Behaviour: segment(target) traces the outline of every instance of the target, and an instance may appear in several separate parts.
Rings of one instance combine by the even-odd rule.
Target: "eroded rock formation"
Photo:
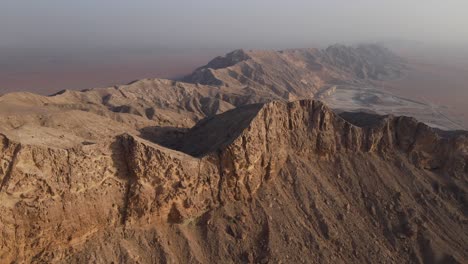
[[[411,118],[386,116],[365,116],[355,113],[338,116],[319,101],[304,100],[289,103],[277,102],[244,106],[201,121],[177,140],[170,149],[128,133],[99,141],[67,147],[48,147],[41,144],[25,144],[0,135],[0,257],[4,262],[129,263],[213,263],[217,262],[278,263],[333,263],[368,262],[463,263],[467,261],[466,202],[468,167],[468,137],[466,132],[450,133],[437,131]]]

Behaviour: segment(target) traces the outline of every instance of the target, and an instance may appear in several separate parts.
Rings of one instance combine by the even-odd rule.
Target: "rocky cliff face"
[[[224,261],[256,263],[277,262],[311,263],[366,262],[465,263],[468,258],[465,247],[468,241],[466,230],[468,158],[468,137],[466,133],[442,134],[413,119],[404,117],[364,117],[356,113],[338,116],[318,101],[303,100],[290,103],[278,102],[241,107],[201,121],[172,145],[173,150],[129,134],[119,135],[110,140],[64,148],[55,148],[14,141],[0,135],[0,258],[6,262],[60,262],[193,263],[210,263]]]

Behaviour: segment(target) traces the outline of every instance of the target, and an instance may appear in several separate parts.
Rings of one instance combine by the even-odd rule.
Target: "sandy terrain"
[[[219,53],[218,49],[213,51],[192,51],[170,52],[159,54],[142,54],[134,51],[114,52],[102,55],[93,53],[75,54],[39,54],[31,54],[10,56],[0,55],[0,94],[11,92],[24,91],[47,95],[66,89],[72,89],[77,90],[124,84],[139,79],[159,77],[160,78],[176,78],[187,74]]]
[[[339,111],[362,111],[374,113],[381,115],[390,114],[396,116],[411,116],[433,127],[445,130],[455,130],[466,129],[461,120],[446,114],[448,109],[439,105],[425,101],[418,101],[398,96],[382,88],[353,86],[347,85],[339,85],[337,86],[325,87],[320,93],[316,95],[316,98],[326,102],[330,107]]]
[[[403,96],[416,99],[425,102],[430,102],[446,107],[445,113],[456,119],[461,120],[465,129],[468,127],[468,67],[463,64],[453,63],[452,65],[436,63],[427,59],[424,61],[420,60],[411,62],[411,69],[404,78],[394,81],[388,82],[385,87],[387,90]]]

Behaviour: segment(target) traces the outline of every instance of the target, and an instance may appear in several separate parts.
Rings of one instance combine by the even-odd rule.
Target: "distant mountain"
[[[69,90],[58,93],[50,97],[42,97],[31,94],[19,95],[17,99],[12,93],[1,100],[21,101],[28,97],[34,97],[38,100],[49,102],[45,106],[49,108],[60,108],[65,104],[67,109],[83,110],[106,115],[105,110],[115,113],[129,113],[155,121],[161,125],[190,126],[202,118],[213,115],[244,104],[266,102],[273,100],[291,100],[313,98],[318,89],[325,85],[341,83],[363,83],[381,78],[390,78],[401,74],[405,67],[403,61],[386,49],[375,45],[351,47],[336,45],[323,50],[311,49],[303,49],[280,51],[250,51],[236,50],[223,57],[218,57],[188,76],[181,82],[159,79],[149,79],[139,80],[126,85],[77,91]],[[185,118],[178,118],[182,114]]]
[[[247,93],[254,94],[266,93],[273,99],[284,99],[311,98],[324,84],[363,83],[367,81],[380,80],[399,77],[404,73],[406,66],[405,61],[385,48],[375,44],[350,47],[342,45],[333,45],[324,50],[314,49],[296,49],[280,51],[251,51],[237,50],[228,54],[224,57],[217,57],[206,65],[197,69],[183,80],[187,82],[218,86],[239,87]]]

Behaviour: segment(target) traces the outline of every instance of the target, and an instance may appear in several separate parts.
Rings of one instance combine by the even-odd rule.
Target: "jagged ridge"
[[[367,83],[374,80],[391,79],[401,76],[407,69],[405,61],[387,49],[375,44],[352,47],[343,45],[333,45],[323,50],[313,49],[297,49],[278,51],[248,51],[238,50],[221,57],[216,58],[204,66],[197,69],[183,80],[190,83],[197,83],[216,86],[246,89],[252,93],[262,93],[271,99],[281,99],[292,100],[300,98],[311,98],[322,86],[346,83]]]

